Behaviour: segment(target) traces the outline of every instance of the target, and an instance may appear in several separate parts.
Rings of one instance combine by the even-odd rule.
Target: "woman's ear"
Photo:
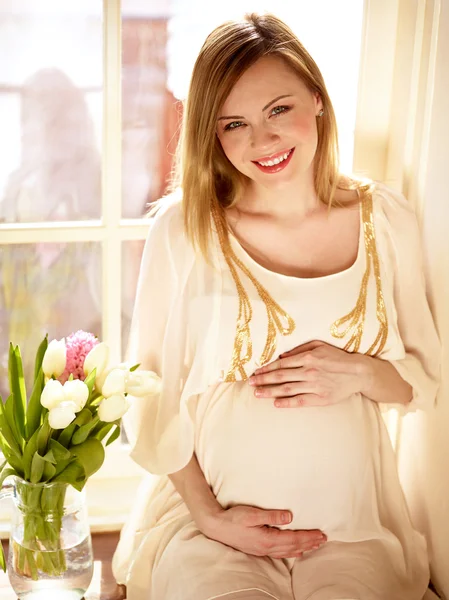
[[[315,107],[316,111],[315,111],[317,115],[323,108],[323,103],[320,95],[319,92],[314,92]]]

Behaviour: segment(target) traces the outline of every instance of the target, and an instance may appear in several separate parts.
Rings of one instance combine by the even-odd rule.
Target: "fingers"
[[[299,394],[316,394],[316,386],[308,382],[292,382],[292,383],[277,385],[260,387],[255,389],[254,395],[259,398],[282,398],[295,397]]]
[[[315,357],[313,354],[313,350],[306,350],[308,351],[303,351],[293,354],[287,356],[283,355],[279,358],[271,363],[259,368],[254,372],[254,376],[260,375],[282,369],[290,369],[311,366],[315,363]]]
[[[261,538],[258,543],[267,555],[280,558],[287,557],[299,556],[306,552],[316,550],[322,546],[327,542],[326,536],[319,531],[296,531],[280,530],[268,527],[260,530]]]
[[[334,403],[335,399],[329,391],[324,388],[323,384],[319,379],[319,373],[317,369],[310,368],[304,369],[289,369],[281,370],[261,375],[255,375],[250,378],[249,382],[252,387],[256,386],[253,394],[258,398],[276,398],[275,406],[281,408],[307,407],[318,406],[327,406]]]
[[[256,527],[265,525],[273,527],[285,525],[292,521],[292,515],[290,511],[272,510],[266,510],[254,508],[246,516],[247,525]]]
[[[287,352],[281,354],[280,357],[282,358],[291,356],[302,352],[306,352],[314,349],[318,347],[326,344],[327,343],[317,340],[315,340],[298,346]]]
[[[249,385],[253,386],[285,383],[303,381],[310,381],[315,379],[318,373],[318,369],[308,368],[284,368],[261,374],[255,374],[250,377],[248,381]]]
[[[289,397],[277,398],[273,404],[278,408],[296,408],[301,407],[305,408],[310,407],[320,407],[332,405],[333,403],[330,398],[323,396],[319,396],[315,394],[311,393],[304,393],[295,396]]]

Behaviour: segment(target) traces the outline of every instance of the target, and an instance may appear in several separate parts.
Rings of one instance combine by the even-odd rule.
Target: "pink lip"
[[[275,165],[271,166],[264,166],[260,164],[256,161],[252,161],[258,169],[265,173],[269,174],[277,173],[286,168],[291,160],[294,153],[295,148],[284,151],[263,159],[260,159],[261,161],[266,162],[280,156],[283,156],[287,152],[291,152],[287,158],[287,159]]]

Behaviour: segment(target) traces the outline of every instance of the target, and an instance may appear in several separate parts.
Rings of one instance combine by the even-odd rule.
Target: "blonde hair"
[[[216,28],[207,38],[200,51],[194,67],[184,111],[183,120],[172,176],[171,191],[181,188],[185,228],[188,239],[207,259],[211,228],[211,214],[221,221],[221,226],[225,228],[224,208],[237,202],[244,189],[247,178],[234,167],[227,158],[216,135],[216,124],[220,109],[237,81],[245,71],[259,59],[266,56],[277,56],[283,59],[288,66],[295,71],[311,92],[318,93],[322,101],[324,113],[317,121],[318,141],[314,162],[314,182],[318,198],[324,203],[331,205],[337,187],[344,189],[354,189],[362,187],[352,180],[344,179],[339,172],[339,156],[336,117],[322,75],[316,63],[288,26],[272,14],[260,15],[252,13],[237,21],[229,21]]]

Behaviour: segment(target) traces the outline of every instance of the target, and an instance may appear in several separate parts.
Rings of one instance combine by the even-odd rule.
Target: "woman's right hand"
[[[291,522],[291,514],[284,510],[265,510],[254,507],[240,505],[225,510],[221,510],[201,523],[196,523],[204,535],[247,554],[258,556],[268,556],[272,558],[300,558],[304,552],[315,550],[327,542],[327,537],[319,530],[282,530],[278,528]]]

